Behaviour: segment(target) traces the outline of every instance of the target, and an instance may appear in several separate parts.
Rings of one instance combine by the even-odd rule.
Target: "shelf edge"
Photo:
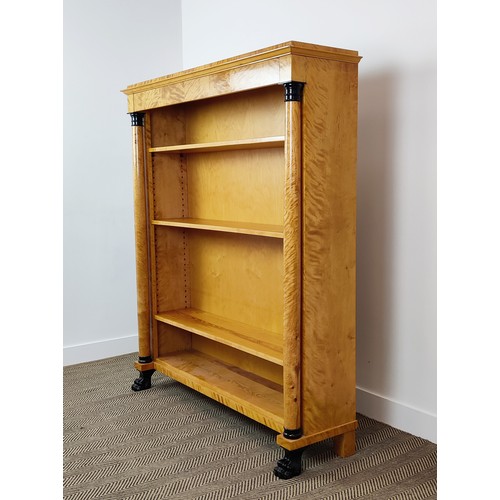
[[[270,362],[283,367],[283,358],[271,353],[267,353],[260,351],[256,348],[250,346],[238,339],[238,333],[234,330],[230,330],[222,325],[213,324],[212,326],[220,331],[229,330],[237,339],[225,338],[200,327],[205,321],[194,316],[189,313],[184,313],[178,310],[154,314],[156,320],[187,331],[200,336],[241,351],[256,357]],[[191,320],[191,324],[182,321],[174,316],[182,314],[188,316]],[[245,335],[242,331],[240,335]],[[274,349],[268,348],[272,351]]]
[[[225,221],[215,221],[199,219],[200,222],[193,222],[193,219],[187,219],[184,221],[181,219],[175,218],[177,219],[156,219],[151,222],[155,226],[177,227],[189,229],[201,230],[239,234],[245,234],[255,236],[267,237],[279,239],[284,239],[283,228],[274,230],[269,228],[270,225],[262,225],[262,228],[256,227],[252,228],[244,225],[239,226],[235,226],[224,224]]]
[[[152,147],[148,149],[149,153],[193,153],[209,152],[228,151],[246,149],[258,149],[275,148],[284,147],[285,136],[273,136],[267,137],[251,139],[220,141],[211,142],[173,145],[168,146]]]

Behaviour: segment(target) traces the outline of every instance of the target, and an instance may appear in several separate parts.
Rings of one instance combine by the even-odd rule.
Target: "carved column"
[[[139,357],[136,367],[141,373],[141,377],[135,380],[132,389],[137,390],[148,389],[151,385],[151,376],[154,371],[151,367],[152,358],[151,343],[151,307],[149,261],[149,221],[148,210],[145,135],[144,128],[145,114],[138,112],[130,113],[131,119],[133,139],[133,172],[136,260],[137,300]]]
[[[284,429],[280,443],[285,449],[285,456],[277,462],[274,473],[279,478],[288,479],[301,473],[301,459],[303,448],[289,450],[286,440],[296,440],[302,436],[301,419],[301,354],[302,274],[302,119],[302,102],[303,83],[291,81],[284,84],[285,90],[286,122],[285,147],[285,199],[284,232],[284,334],[283,355]]]
[[[302,215],[301,204],[302,178],[302,153],[301,149],[302,137],[302,102],[303,83],[291,81],[284,84],[285,90],[286,122],[285,155],[285,194],[284,249],[284,390],[284,431],[283,436],[288,439],[296,439],[302,436],[301,425],[301,305],[302,301],[301,292]]]

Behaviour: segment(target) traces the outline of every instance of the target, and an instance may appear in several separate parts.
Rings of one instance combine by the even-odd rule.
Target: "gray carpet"
[[[153,374],[153,388],[135,394],[129,387],[137,374],[133,366],[137,354],[130,354],[64,368],[64,499],[69,500],[106,499],[135,500],[186,499],[220,500],[229,498],[248,499],[397,499],[436,499],[436,445],[361,415],[357,432],[357,453],[343,460],[333,454],[330,440],[308,447],[303,454],[303,474],[288,481],[277,479],[271,471],[283,452],[275,443],[275,432],[158,373]]]

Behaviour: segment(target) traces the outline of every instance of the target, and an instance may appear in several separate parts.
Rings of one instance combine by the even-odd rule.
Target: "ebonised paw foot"
[[[132,391],[138,391],[145,390],[151,388],[151,377],[155,370],[149,370],[141,372],[139,378],[135,379],[131,387]]]
[[[277,465],[274,469],[274,473],[278,478],[283,479],[289,479],[296,476],[300,474],[302,470],[301,463],[301,459],[304,448],[298,449],[293,451],[285,450],[285,455],[282,459],[278,460]]]

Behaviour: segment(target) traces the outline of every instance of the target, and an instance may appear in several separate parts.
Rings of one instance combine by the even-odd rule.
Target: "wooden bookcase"
[[[289,41],[276,46],[130,86],[123,91],[128,97],[128,111],[132,118],[138,313],[139,359],[135,365],[141,374],[132,387],[139,391],[151,387],[151,374],[156,370],[277,431],[277,442],[286,452],[274,470],[279,477],[289,478],[301,472],[301,454],[305,446],[331,437],[337,454],[344,457],[355,452],[355,338],[357,67],[360,57],[354,51]]]

